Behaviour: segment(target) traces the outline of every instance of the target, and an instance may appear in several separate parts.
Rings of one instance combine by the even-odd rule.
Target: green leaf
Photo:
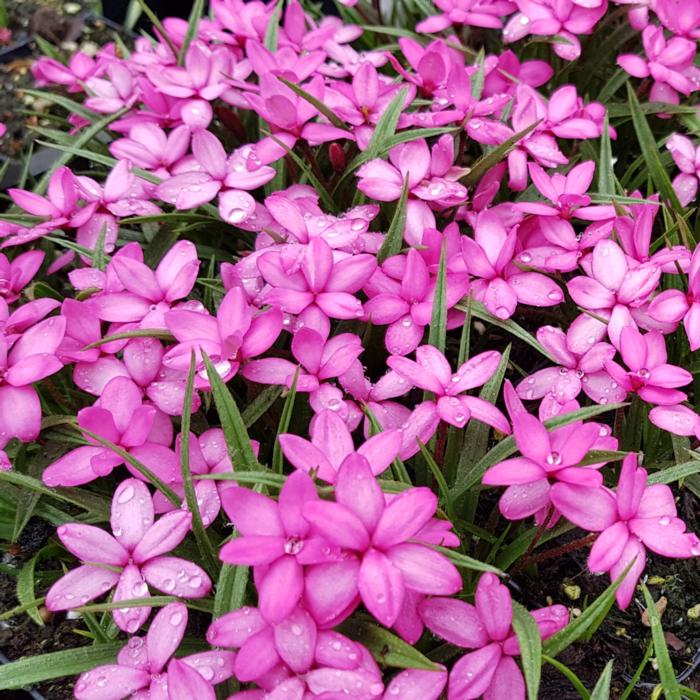
[[[175,339],[169,331],[162,329],[136,329],[138,330],[127,331],[110,335],[92,343],[81,349],[85,350],[89,350],[110,342],[119,340],[144,337],[149,338],[156,338],[171,341]]]
[[[551,356],[535,337],[511,319],[501,319],[491,314],[481,302],[471,299],[470,303],[472,316],[503,329],[515,337],[521,340],[535,349],[552,362],[558,364],[557,360]],[[454,307],[465,312],[469,310],[466,302],[462,301]]]
[[[600,193],[611,195],[615,195],[616,191],[611,142],[609,131],[609,119],[607,111],[604,116],[604,119],[600,143],[600,151],[598,167],[598,189]]]
[[[212,392],[223,430],[231,460],[237,470],[248,471],[254,471],[262,469],[253,452],[249,436],[236,402],[204,351],[201,352],[206,368],[208,380],[212,388]]]
[[[144,13],[148,18],[154,28],[163,39],[171,50],[173,57],[177,58],[178,52],[172,40],[157,16],[144,0],[136,0]]]
[[[590,700],[609,700],[610,696],[610,689],[613,667],[613,660],[610,660],[606,665],[593,690],[590,696]]]
[[[318,110],[318,112],[324,116],[336,127],[346,131],[351,132],[350,127],[344,122],[326,105],[320,100],[306,91],[298,85],[288,80],[282,76],[276,75],[277,79],[311,105]]]
[[[242,417],[245,427],[249,428],[256,423],[259,418],[266,413],[271,406],[275,403],[282,393],[282,387],[278,385],[267,386],[242,412]]]
[[[279,489],[285,484],[285,478],[283,475],[274,473],[269,471],[251,471],[243,472],[239,471],[233,472],[203,474],[193,476],[193,480],[235,481],[240,484],[251,485],[264,485]]]
[[[377,124],[366,150],[374,155],[371,157],[376,157],[385,141],[395,134],[399,119],[404,107],[407,92],[407,88],[402,88],[387,106]]]
[[[249,567],[245,566],[234,566],[227,564],[222,564],[221,571],[216,586],[216,590],[214,602],[213,617],[215,619],[230,611],[238,609],[244,605],[245,601],[245,594],[250,572]]]
[[[271,15],[265,32],[264,41],[264,46],[273,53],[277,51],[280,19],[281,14],[284,3],[284,0],[278,0],[274,10]]]
[[[279,436],[287,432],[289,427],[294,408],[297,391],[297,385],[300,369],[297,365],[294,375],[291,386],[288,392],[283,409],[281,414],[273,450],[272,466],[272,470],[279,474],[283,474],[283,454],[279,440]]]
[[[23,93],[42,100],[46,100],[62,107],[70,113],[74,113],[88,119],[91,123],[98,115],[85,107],[82,104],[68,98],[62,94],[44,90],[26,89],[22,89]]]
[[[668,174],[661,161],[655,138],[652,133],[631,83],[627,83],[628,101],[633,123],[641,151],[647,166],[648,171],[656,188],[660,193],[663,199],[670,203],[675,210],[681,212],[682,208],[674,191]]]
[[[428,343],[444,353],[446,344],[447,320],[446,283],[446,250],[444,240],[443,242],[439,266],[434,295],[431,321],[429,329]]]
[[[194,384],[196,369],[196,357],[193,349],[191,356],[190,366],[187,378],[182,412],[181,427],[181,442],[180,455],[182,480],[187,507],[192,515],[192,530],[207,571],[214,579],[218,576],[220,568],[218,553],[211,541],[204,525],[201,515],[196,492],[193,484],[190,466],[191,411],[194,394]]]
[[[500,576],[504,573],[496,567],[445,547],[434,545],[432,548],[440,552],[457,567],[460,568],[475,571],[492,573]]]
[[[626,700],[634,693],[641,678],[643,672],[651,656],[653,649],[653,642],[650,641],[647,647],[644,655],[634,674],[619,699],[620,700]]]
[[[405,227],[408,191],[408,177],[405,177],[403,185],[402,192],[391,222],[377,256],[377,262],[381,264],[385,260],[390,257],[399,253],[403,245],[403,239]]]
[[[602,622],[615,601],[615,594],[634,562],[631,562],[620,575],[579,617],[575,618],[564,628],[552,636],[543,643],[543,650],[548,656],[555,657],[586,634],[592,634]]]
[[[431,661],[417,650],[413,645],[408,644],[387,630],[372,622],[351,618],[342,623],[340,627],[341,632],[354,640],[361,642],[372,654],[375,660],[382,666],[405,669],[441,670],[439,666]]]
[[[90,613],[111,611],[126,608],[137,608],[146,606],[155,607],[163,607],[173,602],[181,602],[191,609],[197,610],[206,613],[211,613],[213,606],[212,602],[210,598],[189,599],[184,599],[174,596],[161,595],[113,601],[84,605],[74,609],[78,612],[86,612]]]
[[[455,516],[451,504],[448,485],[442,472],[436,462],[433,456],[424,444],[417,438],[418,444],[423,457],[438,485],[440,494],[446,505],[446,509],[449,520],[454,522]]]
[[[538,120],[524,129],[509,138],[474,163],[470,170],[463,179],[465,183],[468,187],[472,187],[477,184],[488,171],[507,157],[508,155],[519,142],[522,139],[537,127],[541,120]]]
[[[583,700],[590,700],[590,694],[576,674],[568,667],[555,659],[543,654],[543,660],[555,668],[567,678],[577,691]]]
[[[178,65],[184,65],[186,55],[192,41],[196,37],[204,10],[205,3],[204,0],[194,0],[188,21],[188,28],[178,56]]]
[[[90,126],[82,130],[70,147],[65,147],[54,144],[46,144],[52,147],[64,151],[64,155],[58,158],[49,170],[46,171],[37,185],[34,189],[34,193],[41,194],[45,192],[52,174],[60,167],[68,164],[72,159],[75,152],[79,151],[112,123],[126,114],[129,109],[125,108],[113,114],[108,115],[90,125]]]
[[[476,420],[470,420],[467,426],[462,450],[460,454],[455,480],[458,481],[466,475],[468,468],[486,451],[491,426]],[[504,351],[496,371],[481,389],[478,397],[492,404],[496,404],[508,365],[510,355],[511,345],[509,344]]]
[[[659,677],[664,691],[666,700],[681,700],[681,693],[666,643],[660,617],[654,601],[646,585],[641,584],[651,628],[652,636]]]
[[[540,686],[542,658],[542,644],[539,629],[532,615],[521,605],[513,600],[513,615],[512,624],[520,645],[521,655],[521,663],[527,687],[528,700],[537,700]]]
[[[26,612],[37,625],[44,626],[44,622],[35,603],[37,599],[35,588],[35,571],[37,562],[46,558],[54,558],[63,550],[58,545],[52,544],[44,547],[35,554],[21,569],[17,578],[16,594],[18,600],[21,605],[26,606]]]
[[[650,474],[648,478],[648,484],[669,484],[700,472],[700,460],[694,460],[676,465]]]
[[[115,662],[117,654],[123,646],[123,641],[77,648],[30,657],[25,657],[19,660],[0,666],[0,690],[23,687],[53,679],[76,675],[101,665]]]

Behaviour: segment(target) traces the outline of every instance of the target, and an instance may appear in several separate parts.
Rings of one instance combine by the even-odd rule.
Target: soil
[[[114,30],[94,14],[95,0],[72,0],[66,3],[59,0],[5,0],[9,18],[9,28],[12,33],[11,43],[0,47],[0,120],[7,126],[7,133],[0,141],[0,155],[12,158],[19,158],[33,138],[30,127],[38,124],[48,126],[49,122],[41,118],[51,108],[51,104],[23,93],[24,88],[34,88],[34,80],[30,70],[32,62],[43,54],[34,40],[37,35],[50,43],[66,59],[78,49],[92,56],[103,45],[113,40]]]
[[[68,620],[64,614],[48,615],[45,626],[39,627],[28,615],[20,615],[0,623],[0,653],[11,661],[24,656],[32,656],[74,648],[88,644],[89,640],[75,633],[76,628],[85,626],[80,620]],[[48,542],[55,529],[38,518],[32,518],[28,524],[19,540],[3,558],[3,563],[19,571],[24,563]],[[36,686],[34,695],[21,691],[14,692],[4,691],[0,692],[0,697],[4,700],[27,700],[43,696],[47,700],[70,700],[72,696],[73,678],[50,681]],[[16,578],[11,575],[0,573],[0,611],[6,611],[16,607],[19,603],[16,597]],[[41,562],[42,569],[50,568],[50,562]]]

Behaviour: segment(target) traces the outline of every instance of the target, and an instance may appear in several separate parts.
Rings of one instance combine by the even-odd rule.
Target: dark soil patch
[[[645,572],[647,586],[656,601],[663,596],[667,601],[662,621],[673,666],[684,685],[695,690],[700,689],[700,620],[689,617],[688,611],[700,603],[700,563],[696,560],[672,560],[650,554]],[[621,612],[615,605],[597,632],[589,642],[574,645],[558,656],[558,660],[571,668],[589,690],[593,688],[608,661],[614,658],[614,668],[611,698],[619,698],[642,660],[651,639],[651,630],[642,623],[643,595],[639,590],[628,609]],[[535,576],[520,574],[515,581],[529,607],[537,607],[553,603],[565,604],[574,612],[583,609],[606,589],[610,582],[607,576],[592,576],[586,569],[587,550],[579,550],[541,563]],[[579,700],[579,694],[559,671],[545,663],[539,700]],[[679,503],[679,513],[696,532],[700,509],[700,503],[691,493],[683,491]],[[630,697],[634,700],[648,700],[659,681],[651,662],[646,667],[639,684]],[[573,601],[563,592],[566,585],[580,586],[580,597]],[[569,538],[575,539],[581,534],[577,530]],[[557,539],[557,544],[566,541],[566,537]]]
[[[46,624],[42,627],[36,624],[29,616],[22,614],[0,623],[0,652],[11,661],[16,660],[24,656],[34,656],[69,649],[88,644],[89,640],[75,632],[76,628],[85,626],[80,620],[68,620],[64,614],[54,615],[47,615]],[[53,528],[37,518],[33,518],[25,529],[19,543],[3,558],[6,565],[19,571],[24,563],[47,543],[53,532]],[[36,687],[36,690],[48,700],[70,700],[73,696],[72,692],[73,678],[49,681]],[[16,595],[16,577],[5,573],[0,573],[0,611],[7,611],[19,605]],[[0,695],[4,700],[23,700],[30,696],[18,692],[13,694],[3,691]],[[51,567],[49,561],[41,563],[43,568]]]

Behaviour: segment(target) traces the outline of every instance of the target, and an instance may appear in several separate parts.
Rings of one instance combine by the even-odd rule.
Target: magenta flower
[[[576,276],[567,283],[567,288],[574,302],[584,309],[592,311],[599,317],[611,318],[617,310],[619,319],[627,319],[648,302],[651,295],[656,289],[661,275],[661,269],[653,262],[638,264],[627,257],[621,247],[612,240],[607,239],[597,242],[590,257],[583,266],[588,276]],[[615,341],[620,331],[620,324],[612,320],[608,330],[611,340]]]
[[[151,171],[161,177],[168,177],[173,167],[185,156],[189,149],[191,132],[187,125],[181,125],[167,133],[155,123],[144,122],[133,126],[129,131],[128,137],[117,139],[110,144],[110,151],[117,159],[131,162],[135,166]]]
[[[260,301],[296,316],[296,328],[309,327],[317,331],[324,337],[328,337],[330,332],[330,319],[356,319],[363,315],[362,303],[356,296],[376,269],[376,258],[368,254],[335,257],[333,250],[322,238],[314,238],[302,250],[295,261],[288,261],[282,250],[263,253],[257,260],[258,269],[269,286],[262,292]]]
[[[56,307],[54,300],[40,300],[24,305],[12,314],[8,314],[7,306],[4,301],[0,305],[4,323],[3,333],[0,337],[0,444],[1,449],[14,437],[26,443],[38,439],[41,427],[41,406],[39,396],[32,384],[58,372],[63,366],[56,353],[63,337],[66,325],[65,319],[60,316],[39,320]]]
[[[424,138],[396,146],[389,151],[389,162],[379,159],[370,160],[357,171],[359,189],[368,196],[380,201],[395,201],[400,199],[404,181],[408,178],[409,198],[407,205],[405,239],[411,245],[419,245],[424,228],[435,228],[433,209],[439,210],[462,204],[467,196],[467,189],[457,181],[467,172],[463,169],[454,165],[454,154],[453,137],[444,134],[430,150]]]
[[[446,43],[440,39],[434,40],[426,46],[412,38],[402,37],[397,41],[400,48],[413,73],[407,71],[392,53],[387,53],[387,57],[393,68],[410,84],[416,85],[421,97],[431,97],[436,90],[445,87],[454,60]]]
[[[312,532],[319,535],[331,545],[353,552],[357,555],[328,564],[317,564],[315,574],[306,578],[305,604],[319,624],[323,624],[353,608],[358,593],[369,612],[384,625],[392,626],[398,618],[407,590],[427,595],[452,595],[461,589],[462,581],[458,571],[442,554],[414,539],[423,527],[432,519],[437,507],[437,497],[428,488],[409,488],[387,503],[367,460],[358,455],[345,460],[339,471],[335,491],[336,503],[314,500],[306,502],[302,509],[303,517],[312,524]]]
[[[465,264],[470,274],[478,279],[472,280],[471,293],[476,300],[481,301],[492,314],[501,319],[511,318],[518,302],[539,307],[555,306],[563,300],[563,293],[557,284],[549,278],[539,272],[523,272],[512,264],[512,259],[515,248],[517,235],[517,227],[508,231],[497,214],[486,209],[475,217],[474,230],[474,239],[462,237],[462,250]]]
[[[114,535],[94,526],[76,523],[59,526],[57,533],[62,544],[82,562],[81,566],[71,570],[56,582],[47,593],[46,604],[51,611],[71,610],[103,595],[116,586],[113,602],[149,597],[148,584],[169,595],[176,595],[188,598],[205,597],[211,588],[211,583],[206,573],[197,565],[177,557],[164,555],[178,545],[190,531],[191,513],[180,510],[165,515],[155,522],[152,499],[145,484],[135,479],[127,479],[116,488],[112,502],[111,524]],[[150,606],[114,610],[113,615],[116,624],[122,630],[133,633],[144,623],[150,613]]]
[[[627,392],[617,385],[604,369],[606,361],[613,359],[617,351],[610,343],[594,342],[581,353],[575,346],[574,334],[571,326],[566,334],[560,329],[550,326],[541,326],[536,335],[538,340],[558,363],[559,367],[550,367],[535,372],[518,384],[517,391],[521,399],[533,400],[543,398],[541,411],[554,415],[559,412],[555,406],[549,407],[554,403],[561,405],[576,398],[581,390],[594,401],[602,404],[624,401]]]
[[[241,374],[248,379],[263,384],[277,384],[290,388],[298,368],[296,390],[302,392],[317,392],[324,382],[343,374],[364,350],[360,338],[353,333],[338,334],[327,340],[316,331],[310,328],[300,328],[293,337],[291,345],[292,354],[299,364],[295,364],[282,358],[266,358],[249,362],[243,368]]]
[[[54,59],[42,56],[33,62],[30,69],[38,87],[52,84],[64,86],[72,93],[83,91],[82,84],[97,72],[103,69],[99,61],[81,51],[77,51],[70,57],[67,66]]]
[[[356,700],[372,700],[379,697],[384,690],[380,670],[365,647],[334,631],[318,629],[312,617],[301,607],[296,608],[286,619],[274,625],[267,623],[257,608],[243,607],[214,621],[207,632],[207,640],[213,645],[239,649],[235,662],[235,674],[240,682],[254,681],[270,692],[248,691],[248,695],[232,696],[241,700],[253,693],[252,697],[274,700],[278,698],[298,699],[307,698],[345,697]]]
[[[44,261],[44,252],[37,250],[32,250],[17,255],[11,262],[5,255],[0,253],[0,294],[8,304],[17,301],[23,290],[34,277]]]
[[[165,314],[165,324],[179,342],[166,353],[163,362],[166,367],[181,371],[189,370],[192,352],[195,353],[198,368],[197,383],[200,388],[209,387],[207,372],[203,364],[202,351],[206,353],[223,379],[227,380],[237,373],[242,363],[268,350],[276,340],[282,328],[282,313],[277,309],[271,309],[254,315],[254,309],[249,306],[242,289],[234,288],[225,295],[215,317],[203,312],[186,309],[175,309]]]
[[[651,302],[648,310],[651,317],[661,322],[676,324],[682,319],[691,350],[697,350],[700,346],[700,254],[696,248],[693,254],[688,275],[688,293],[675,289],[665,290],[658,294]]]
[[[34,216],[42,218],[40,222],[29,228],[22,228],[2,241],[3,248],[29,242],[45,235],[56,229],[72,229],[82,227],[94,213],[95,205],[80,206],[81,192],[76,178],[67,167],[63,166],[54,171],[50,179],[45,197],[28,190],[12,188],[7,191],[14,203],[21,209]]]
[[[388,366],[414,386],[430,392],[435,396],[434,412],[442,420],[461,429],[472,417],[508,434],[510,429],[507,419],[494,405],[477,397],[463,395],[464,392],[486,383],[496,370],[502,356],[496,351],[487,351],[472,358],[459,367],[457,371],[453,374],[449,364],[443,353],[431,345],[423,345],[416,350],[416,361],[398,356],[390,356],[387,361]]]
[[[666,145],[681,173],[674,178],[673,187],[682,206],[687,206],[696,198],[698,187],[698,179],[700,179],[700,147],[696,147],[688,138],[679,134],[674,134],[667,140]]]
[[[680,404],[668,406],[657,406],[651,409],[649,413],[649,419],[651,423],[660,428],[676,435],[687,436],[700,436],[700,416],[694,411],[688,407]]]
[[[158,410],[153,406],[143,404],[141,390],[127,377],[116,377],[109,382],[94,405],[77,412],[77,426],[87,429],[127,451],[148,444],[170,444],[171,431],[166,430],[164,434],[156,420]],[[72,486],[81,485],[110,474],[115,467],[124,464],[124,458],[88,437],[89,445],[79,447],[69,452],[46,468],[42,477],[44,483],[50,486]]]
[[[425,329],[431,321],[437,275],[431,271],[422,254],[412,247],[406,255],[393,256],[386,260],[368,283],[367,293],[371,297],[364,305],[365,314],[374,326],[388,324],[385,337],[386,348],[391,354],[406,355],[414,351],[423,338]],[[448,328],[462,326],[464,317],[463,312],[449,312],[467,293],[469,286],[468,276],[464,274],[453,274],[448,272],[446,276],[446,304],[448,311]]]
[[[662,484],[647,485],[647,471],[637,466],[637,454],[629,454],[624,461],[615,493],[605,488],[571,484],[556,484],[552,490],[552,501],[565,517],[583,529],[601,533],[593,545],[588,560],[589,569],[595,573],[609,572],[612,581],[617,578],[631,562],[631,568],[616,593],[618,605],[624,609],[629,605],[646,562],[646,547],[666,557],[681,558],[700,556],[700,541],[696,535],[686,532],[685,523],[677,517],[676,505],[671,488]]]
[[[654,80],[649,97],[652,102],[679,103],[679,92],[686,96],[698,89],[697,82],[700,72],[692,65],[696,50],[695,42],[681,37],[675,36],[667,40],[662,27],[649,25],[642,31],[642,40],[647,57],[646,59],[634,54],[621,54],[617,60],[618,65],[631,75],[640,78],[650,77]]]
[[[194,209],[219,196],[219,212],[223,220],[235,225],[242,223],[254,213],[255,202],[247,190],[253,190],[272,180],[276,170],[260,162],[252,146],[244,147],[228,156],[221,142],[208,130],[198,130],[192,136],[192,150],[194,161],[178,167],[177,173],[162,182],[157,188],[156,193],[159,198],[172,204],[178,209]]]
[[[462,25],[500,29],[503,25],[501,18],[512,13],[516,8],[515,4],[506,0],[437,0],[434,4],[441,10],[442,14],[432,16],[416,24],[416,32],[435,33],[454,25]]]
[[[603,464],[584,467],[577,466],[601,438],[601,425],[579,421],[549,432],[542,423],[530,414],[518,411],[512,415],[513,431],[516,444],[522,456],[508,459],[489,468],[482,478],[482,483],[489,485],[508,486],[499,502],[500,512],[509,520],[519,520],[535,514],[539,522],[545,522],[550,501],[552,485],[558,481],[589,486],[600,486],[603,482],[602,475],[597,471]],[[608,437],[607,429],[602,437]]]
[[[387,429],[370,438],[355,451],[351,434],[344,421],[333,410],[325,410],[318,413],[311,427],[311,441],[292,434],[283,434],[279,436],[279,441],[285,456],[294,467],[307,473],[313,471],[318,478],[332,484],[336,483],[340,470],[346,461],[359,455],[366,460],[372,473],[376,475],[383,473],[397,456],[401,443],[401,436],[398,430]]]
[[[170,309],[173,303],[187,296],[195,284],[200,264],[194,243],[185,240],[176,242],[153,271],[136,257],[115,256],[109,264],[126,291],[120,292],[107,292],[95,297],[98,315],[102,320],[119,323],[138,322],[145,328],[166,328],[164,316]]]
[[[677,0],[655,0],[653,7],[655,13],[663,25],[675,35],[697,40],[700,38],[700,2],[697,0],[692,0],[688,3]]]
[[[512,627],[512,602],[510,592],[493,574],[486,573],[481,576],[475,593],[475,606],[457,599],[434,598],[423,601],[419,607],[420,614],[429,629],[449,642],[463,648],[476,650],[462,656],[453,667],[449,675],[448,700],[465,700],[482,697],[486,700],[500,700],[507,698],[514,700],[524,700],[526,696],[524,678],[513,657],[520,655],[520,646]],[[544,640],[566,626],[568,620],[568,610],[560,604],[530,611]]]
[[[234,654],[226,651],[213,651],[196,653],[180,659],[172,658],[183,638],[188,619],[187,607],[180,603],[170,603],[161,609],[155,616],[145,637],[131,637],[118,655],[116,664],[102,665],[80,675],[74,689],[76,700],[120,700],[125,697],[142,698],[167,698],[171,700],[184,700],[195,697],[202,700],[212,700],[216,697],[212,686],[222,682],[233,676]]]
[[[511,43],[531,34],[555,37],[553,41],[553,49],[558,56],[569,61],[577,59],[581,52],[581,46],[577,35],[590,34],[607,9],[607,0],[603,0],[576,4],[571,0],[556,2],[549,0],[515,0],[520,11],[511,17],[502,33],[504,42]]]
[[[288,477],[281,491],[278,503],[267,497],[244,488],[229,489],[222,497],[224,509],[242,535],[222,546],[220,558],[228,564],[255,566],[260,612],[272,624],[282,622],[299,603],[304,591],[304,564],[327,560],[328,556],[322,553],[323,543],[320,537],[311,532],[309,524],[301,515],[307,504],[318,499],[315,487],[309,476],[300,470]]]
[[[139,87],[130,69],[127,61],[113,60],[108,63],[105,70],[106,77],[91,76],[86,82],[88,96],[85,101],[85,107],[102,114],[113,114],[124,108],[133,106],[139,95]]]
[[[663,335],[657,331],[652,331],[643,335],[633,326],[627,326],[621,331],[617,345],[627,369],[611,359],[605,362],[605,368],[608,373],[625,391],[636,394],[645,401],[659,405],[674,405],[687,399],[686,394],[676,388],[689,384],[692,380],[692,376],[687,370],[667,363],[667,352]]]

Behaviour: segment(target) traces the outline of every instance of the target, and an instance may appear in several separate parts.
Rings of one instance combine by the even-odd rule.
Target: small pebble
[[[74,15],[80,12],[82,8],[80,4],[76,2],[68,2],[63,5],[63,9],[66,14],[70,15]]]
[[[696,620],[700,619],[700,602],[689,609],[687,613],[688,618],[692,620]]]

